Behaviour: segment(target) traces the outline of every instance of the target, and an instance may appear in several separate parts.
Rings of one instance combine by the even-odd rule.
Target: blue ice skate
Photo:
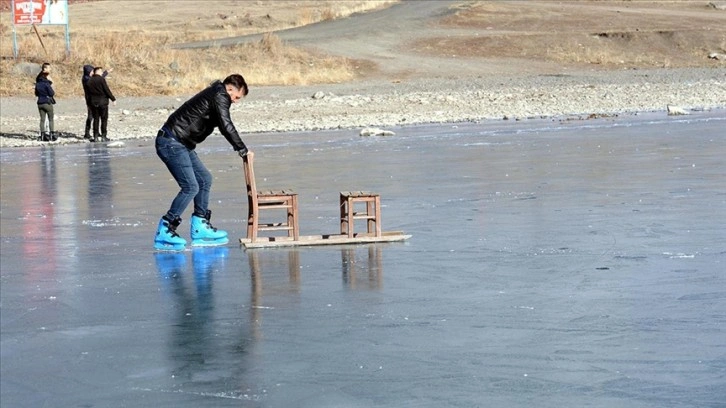
[[[176,231],[176,229],[180,224],[182,220],[178,217],[170,222],[164,215],[160,220],[155,237],[154,247],[158,250],[179,251],[184,250],[187,242],[184,238],[180,237]]]
[[[192,215],[190,228],[191,232],[192,246],[213,246],[224,245],[229,242],[226,231],[219,230],[211,225],[210,221],[211,215],[211,211],[207,210],[205,216],[201,217],[197,215]]]

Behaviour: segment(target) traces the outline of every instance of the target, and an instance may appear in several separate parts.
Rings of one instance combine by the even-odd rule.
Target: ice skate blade
[[[171,244],[163,242],[155,242],[154,247],[156,250],[163,251],[181,251],[185,250],[185,245],[181,244]]]
[[[202,239],[193,239],[191,245],[194,247],[210,247],[215,246],[226,245],[230,240],[226,237],[214,240]]]

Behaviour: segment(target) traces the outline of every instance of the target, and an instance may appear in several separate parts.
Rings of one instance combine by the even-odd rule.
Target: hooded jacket
[[[193,150],[197,144],[202,142],[217,128],[232,146],[236,152],[247,148],[241,139],[231,119],[229,110],[232,103],[231,98],[227,92],[225,86],[221,81],[217,80],[208,87],[191,98],[171,114],[164,125],[165,129],[177,137],[182,144]]]
[[[84,65],[83,68],[82,85],[84,92],[84,96],[86,101],[86,105],[89,106],[91,105],[90,97],[88,91],[87,84],[88,80],[92,77],[92,73],[94,69],[94,65]],[[108,75],[108,71],[104,71],[102,75],[104,78]]]
[[[87,105],[90,105],[90,100],[88,91],[87,87],[87,83],[91,76],[94,67],[91,65],[84,65],[83,68],[82,84],[84,92],[84,95],[86,102]]]
[[[35,96],[38,96],[37,103],[38,105],[49,104],[53,103],[51,101],[55,94],[55,93],[52,87],[52,81],[50,81],[46,75],[40,75],[37,80],[35,87]]]

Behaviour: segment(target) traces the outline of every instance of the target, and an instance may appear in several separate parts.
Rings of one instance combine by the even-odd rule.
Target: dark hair
[[[245,96],[249,93],[247,82],[246,84],[245,80],[242,75],[237,74],[233,74],[228,76],[228,77],[224,79],[223,84],[226,85],[230,84],[234,86],[239,89],[243,90],[244,96]]]

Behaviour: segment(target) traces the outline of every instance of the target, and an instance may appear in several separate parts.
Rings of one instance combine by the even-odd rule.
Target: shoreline
[[[379,128],[423,124],[554,118],[573,116],[595,117],[665,111],[669,105],[688,110],[710,110],[726,108],[726,68],[697,68],[607,71],[582,71],[551,74],[464,78],[441,78],[398,80],[365,80],[349,83],[286,87],[251,87],[249,96],[231,108],[231,116],[241,135],[255,133],[313,131],[317,130]],[[170,113],[192,96],[125,98],[119,94],[117,106],[111,106],[108,128],[110,141],[117,141],[153,138]],[[0,100],[0,148],[41,146],[50,143],[37,141],[39,119],[34,97],[7,97]],[[86,113],[83,98],[59,99],[55,109],[55,129],[62,136],[54,145],[89,142],[82,139]],[[109,78],[109,84],[113,90],[113,78]]]

